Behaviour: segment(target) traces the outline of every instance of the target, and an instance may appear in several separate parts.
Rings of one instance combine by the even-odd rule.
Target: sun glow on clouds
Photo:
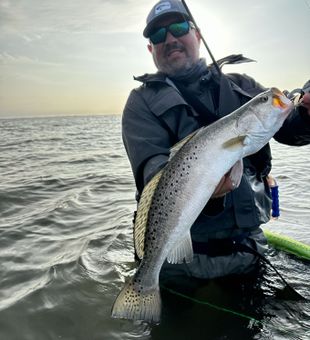
[[[65,0],[61,1],[21,0],[0,0],[0,116],[43,114],[69,114],[121,113],[130,89],[139,85],[133,81],[133,76],[155,71],[152,60],[146,48],[147,42],[142,36],[146,16],[151,6],[157,1],[132,0],[107,1],[101,0]],[[241,53],[260,62],[256,64],[235,66],[224,71],[246,72],[267,86],[275,85],[279,87],[290,88],[301,86],[309,77],[310,69],[308,61],[310,47],[305,42],[310,33],[309,24],[310,10],[303,1],[297,6],[289,0],[262,1],[251,4],[245,0],[237,0],[233,2],[226,0],[211,1],[193,0],[187,2],[216,58],[220,58],[231,53]],[[210,59],[202,46],[202,54],[210,63]]]

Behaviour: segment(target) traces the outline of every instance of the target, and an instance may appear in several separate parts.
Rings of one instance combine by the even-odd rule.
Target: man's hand
[[[216,188],[211,198],[218,198],[223,196],[227,193],[237,188],[240,184],[243,172],[243,161],[239,159],[234,165],[230,170],[230,171],[223,176]]]
[[[229,174],[225,174],[227,175],[223,176],[220,182],[217,186],[211,198],[218,198],[223,196],[227,193],[235,189],[235,184],[231,179]]]

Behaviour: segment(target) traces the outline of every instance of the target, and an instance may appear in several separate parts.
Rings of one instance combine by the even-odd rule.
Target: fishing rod
[[[194,18],[185,1],[186,0],[181,0],[182,3],[188,14],[190,19],[193,23],[199,33],[201,39],[204,45],[208,52],[213,63],[215,68],[220,76],[222,75],[222,72],[210,49],[207,44],[206,41],[203,36],[200,29],[197,24]]]
[[[246,247],[246,251],[251,253],[256,256],[269,265],[273,269],[274,269],[277,274],[285,285],[285,290],[288,294],[291,299],[296,300],[306,300],[303,296],[296,291],[292,286],[290,286],[284,278],[278,271],[271,263],[271,262],[259,253],[250,247]],[[207,44],[194,18],[185,1],[186,0],[181,0],[182,3],[184,7],[187,12],[190,19],[193,23],[200,35],[201,39],[209,54],[211,58],[215,68],[220,76],[222,75],[221,69],[220,68],[212,53]],[[300,97],[298,97],[299,102],[300,101]],[[244,245],[239,245],[242,246]]]

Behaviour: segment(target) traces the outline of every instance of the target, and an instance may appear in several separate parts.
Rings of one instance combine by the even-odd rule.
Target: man
[[[143,84],[131,92],[125,107],[122,122],[123,140],[132,168],[136,183],[138,200],[145,185],[166,163],[169,157],[169,149],[177,142],[203,125],[207,125],[235,110],[265,89],[248,76],[236,74],[227,75],[219,74],[214,67],[208,67],[203,59],[198,56],[201,39],[199,32],[194,26],[181,2],[176,0],[158,2],[152,9],[147,18],[147,24],[143,34],[149,41],[148,47],[158,71],[156,74],[148,74],[135,78]],[[206,279],[233,274],[247,273],[255,267],[257,260],[255,255],[238,250],[234,244],[242,243],[263,254],[267,244],[259,225],[267,222],[270,218],[271,201],[267,178],[271,168],[271,154],[269,144],[262,149],[254,155],[244,159],[244,172],[240,185],[235,190],[228,176],[223,177],[212,197],[192,227],[191,231],[194,253],[194,261],[188,264],[171,265],[165,263],[161,272],[161,280],[184,276]],[[277,141],[290,145],[305,145],[310,143],[310,93],[303,96],[303,104],[294,110],[275,137]]]

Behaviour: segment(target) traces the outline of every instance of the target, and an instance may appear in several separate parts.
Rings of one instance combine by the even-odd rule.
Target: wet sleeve
[[[138,191],[141,193],[146,182],[160,169],[165,165],[168,159],[171,142],[169,133],[161,123],[157,117],[153,114],[138,90],[133,90],[130,95],[125,106],[122,118],[122,135],[123,141],[132,169]]]
[[[294,146],[301,146],[306,145],[310,143],[310,119],[304,107],[299,107],[295,108],[285,121],[283,125],[279,131],[275,134],[274,139],[283,144]]]
[[[305,109],[301,106],[293,110],[286,120],[280,130],[275,134],[274,139],[279,142],[283,144],[294,146],[301,146],[306,145],[310,143],[310,118]],[[258,83],[252,78],[246,75],[243,75],[242,80],[241,87],[253,95],[256,95],[268,89]]]

